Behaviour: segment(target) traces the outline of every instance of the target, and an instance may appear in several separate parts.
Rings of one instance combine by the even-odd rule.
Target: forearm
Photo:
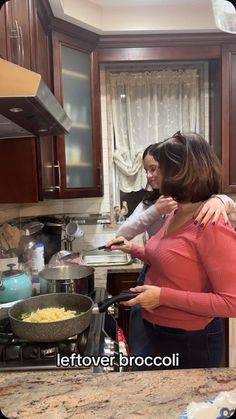
[[[232,294],[223,293],[219,294],[210,293],[202,293],[186,291],[182,291],[169,288],[163,287],[160,292],[160,305],[166,306],[172,308],[178,309],[184,311],[201,316],[214,317],[236,317],[236,295]]]
[[[117,237],[122,236],[129,240],[133,239],[135,236],[144,232],[148,226],[152,225],[157,219],[157,218],[161,216],[158,216],[158,212],[154,205],[152,205],[152,206],[145,210],[141,210],[141,208],[139,211],[135,212],[121,225],[116,234]]]

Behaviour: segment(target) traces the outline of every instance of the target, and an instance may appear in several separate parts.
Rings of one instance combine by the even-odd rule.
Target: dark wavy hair
[[[155,203],[158,198],[160,197],[160,193],[159,189],[155,189],[157,190],[147,191],[146,192],[142,201],[146,206],[150,206]],[[147,155],[151,155],[157,162],[156,155],[156,150],[158,143],[155,143],[150,145],[144,150],[142,158],[144,162],[144,160]]]
[[[178,132],[158,145],[155,150],[155,158],[159,163],[162,179],[160,190],[161,194],[166,196],[170,196],[178,202],[194,202],[205,201],[213,194],[219,193],[221,181],[221,165],[213,150],[206,140],[200,135],[196,133],[182,133]]]

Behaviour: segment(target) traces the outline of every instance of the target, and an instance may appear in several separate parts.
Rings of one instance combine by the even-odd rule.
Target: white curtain
[[[109,73],[113,125],[115,141],[113,157],[119,180],[119,189],[125,192],[137,191],[146,186],[146,176],[142,167],[142,153],[148,145],[162,140],[172,135],[179,130],[187,132],[192,131],[199,132],[200,108],[200,81],[198,69],[173,69],[169,68],[152,71],[138,72],[129,72]]]

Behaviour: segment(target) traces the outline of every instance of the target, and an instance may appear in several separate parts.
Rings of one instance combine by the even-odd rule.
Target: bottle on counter
[[[44,256],[44,244],[42,243],[36,243],[36,244],[32,252],[32,275],[33,295],[41,294],[40,293],[40,287],[39,272],[40,272],[44,269],[45,265]]]

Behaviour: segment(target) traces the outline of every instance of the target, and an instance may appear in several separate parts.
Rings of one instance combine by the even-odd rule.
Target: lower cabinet
[[[137,280],[139,276],[139,271],[124,272],[108,272],[107,277],[107,287],[108,293],[114,296],[120,293],[125,292],[129,292],[130,287],[136,286]],[[125,337],[128,343],[129,318],[130,314],[130,308],[123,306],[119,304],[118,307],[118,325],[122,328]]]

